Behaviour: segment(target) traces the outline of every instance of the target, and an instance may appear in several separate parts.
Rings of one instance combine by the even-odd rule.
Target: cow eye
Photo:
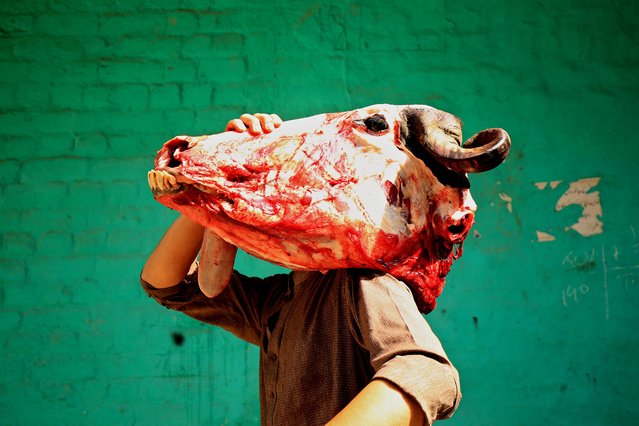
[[[380,114],[374,114],[362,120],[356,120],[355,123],[359,125],[364,126],[369,133],[378,134],[382,133],[389,129],[389,126],[385,118]]]
[[[386,120],[382,115],[378,114],[373,115],[368,117],[364,120],[364,124],[368,130],[376,133],[382,132],[389,129],[388,124]]]

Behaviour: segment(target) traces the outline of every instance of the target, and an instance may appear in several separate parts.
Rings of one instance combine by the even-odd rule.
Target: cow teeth
[[[163,170],[150,170],[147,176],[149,185],[151,189],[154,193],[173,192],[181,189],[181,185],[177,180],[175,176],[168,172]]]
[[[156,175],[156,182],[158,187],[161,191],[165,191],[166,190],[165,181],[165,177],[163,173],[162,172],[158,172]]]
[[[163,170],[159,172],[159,173],[161,177],[161,181],[163,186],[164,186],[165,190],[174,190],[179,188],[179,184],[178,186],[175,176],[166,171]]]
[[[156,175],[156,179],[158,187],[161,191],[165,191],[167,190],[167,186],[165,184],[165,177],[162,172],[161,172]]]
[[[152,189],[156,188],[155,187],[154,171],[149,171],[147,174],[148,183],[150,188]]]

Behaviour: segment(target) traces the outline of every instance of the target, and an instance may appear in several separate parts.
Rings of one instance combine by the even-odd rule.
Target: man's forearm
[[[227,242],[218,236],[212,230],[208,229],[204,231],[204,237],[200,257],[200,263],[198,273],[198,280],[201,291],[209,298],[213,298],[223,291],[229,282],[232,274],[237,248],[237,247]]]
[[[411,426],[424,424],[424,414],[417,402],[407,396],[391,382],[384,380],[373,380],[333,419],[326,426],[370,425],[374,426],[404,425]]]
[[[152,286],[158,288],[164,288],[172,286],[178,283],[187,275],[201,248],[205,228],[181,215],[169,228],[147,260],[143,268],[141,277]]]

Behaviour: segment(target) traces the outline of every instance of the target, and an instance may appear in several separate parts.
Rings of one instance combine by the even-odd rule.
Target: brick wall
[[[152,200],[144,177],[160,144],[174,135],[212,133],[241,112],[274,111],[286,119],[378,103],[427,103],[463,117],[468,134],[491,125],[508,128],[518,147],[505,167],[476,180],[476,198],[485,211],[483,232],[498,231],[474,249],[498,257],[501,238],[514,235],[518,250],[527,251],[526,209],[516,219],[494,206],[504,188],[519,195],[522,205],[534,179],[607,175],[608,204],[625,210],[637,208],[636,190],[627,186],[630,160],[638,155],[634,125],[638,92],[637,5],[597,0],[574,2],[544,0],[525,4],[498,0],[475,5],[460,1],[385,2],[380,0],[311,2],[296,1],[112,0],[6,0],[0,3],[0,234],[0,424],[258,424],[257,403],[257,351],[226,335],[156,306],[142,294],[136,279],[147,254],[175,215]],[[445,291],[451,307],[466,314],[451,318],[434,312],[432,319],[469,384],[459,412],[451,424],[508,424],[508,419],[545,419],[545,425],[575,417],[585,424],[620,423],[638,417],[636,408],[616,414],[612,408],[615,388],[612,371],[599,371],[597,403],[581,391],[521,373],[520,363],[505,357],[501,387],[489,384],[495,376],[472,367],[484,348],[506,345],[516,330],[500,333],[499,323],[480,338],[470,326],[478,314],[469,311],[460,288]],[[603,329],[601,337],[630,356],[638,353],[629,336]],[[265,275],[277,269],[243,256],[237,265],[246,273]],[[468,261],[456,269],[490,276],[494,268],[468,253]],[[596,361],[575,361],[580,380],[605,362],[605,355],[592,347]],[[556,321],[543,325],[536,336],[550,334],[561,324],[584,321],[557,311]],[[633,320],[634,292],[619,309]],[[505,302],[508,315],[528,320],[520,308]],[[565,345],[575,350],[585,331],[579,330]],[[529,351],[521,350],[521,363],[538,366]],[[610,227],[612,244],[623,240],[623,230]],[[530,292],[547,301],[546,288],[532,286]],[[627,398],[636,400],[638,389],[628,381]],[[618,140],[629,143],[623,152],[609,147]],[[515,387],[513,378],[530,382],[529,388]],[[535,262],[527,266],[532,276],[540,276]],[[582,153],[579,161],[565,161],[577,150]],[[551,349],[562,354],[560,341]],[[496,415],[490,401],[503,411]]]

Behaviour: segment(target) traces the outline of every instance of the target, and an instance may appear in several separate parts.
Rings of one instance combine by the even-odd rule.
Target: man
[[[325,273],[302,271],[276,275],[265,279],[250,278],[233,271],[230,282],[218,295],[214,283],[206,283],[210,298],[203,294],[198,284],[197,257],[203,246],[216,244],[216,235],[181,215],[171,226],[149,257],[142,271],[141,280],[146,292],[164,306],[184,313],[198,320],[224,328],[246,341],[260,347],[260,396],[262,425],[308,425],[321,424],[340,425],[411,425],[432,424],[435,420],[450,417],[461,399],[457,372],[448,359],[438,340],[419,311],[407,286],[389,275],[374,271],[356,270],[334,270]],[[271,131],[282,123],[277,115],[245,114],[239,119],[230,121],[226,130],[258,134]]]

